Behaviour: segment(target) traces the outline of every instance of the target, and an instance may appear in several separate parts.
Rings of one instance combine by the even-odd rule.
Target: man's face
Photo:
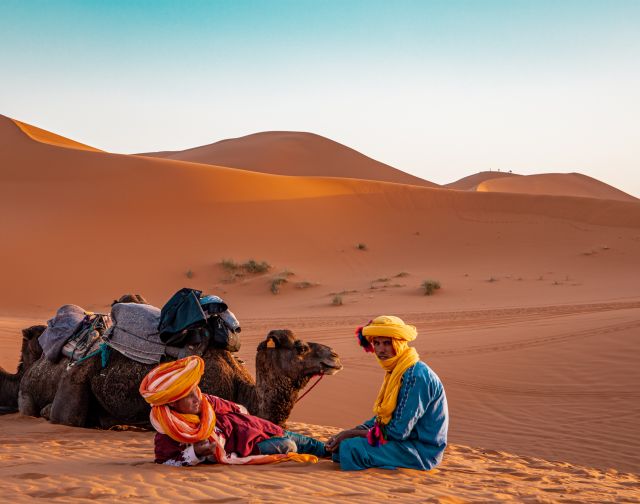
[[[372,342],[375,353],[379,360],[385,360],[395,356],[396,354],[395,350],[392,343],[392,338],[386,337],[377,336],[372,338]]]
[[[187,414],[192,414],[196,415],[200,413],[201,402],[199,398],[195,388],[193,389],[189,395],[177,401],[173,402],[170,406],[175,410],[180,413]]]

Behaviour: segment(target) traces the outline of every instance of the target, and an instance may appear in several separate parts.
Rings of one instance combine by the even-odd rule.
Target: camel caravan
[[[181,289],[160,309],[151,305],[141,296],[127,294],[112,303],[110,314],[90,313],[75,305],[62,306],[46,325],[37,325],[24,329],[19,366],[16,373],[11,374],[0,368],[0,411],[4,413],[19,411],[23,415],[44,417],[53,422],[72,426],[108,428],[123,425],[151,428],[149,419],[150,407],[138,392],[142,380],[157,364],[195,355],[203,359],[206,367],[200,383],[201,391],[245,406],[249,413],[283,426],[290,414],[300,392],[314,376],[332,375],[343,369],[338,355],[328,346],[299,340],[289,329],[271,330],[257,348],[255,380],[234,353],[239,350],[241,325],[223,300],[216,296],[203,296],[201,290]]]

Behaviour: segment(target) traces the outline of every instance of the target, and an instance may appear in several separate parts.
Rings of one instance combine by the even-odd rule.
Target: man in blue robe
[[[431,469],[441,462],[447,442],[448,420],[448,408],[444,388],[438,376],[424,362],[420,361],[416,350],[407,344],[418,336],[415,327],[405,324],[400,318],[392,316],[380,316],[356,331],[360,343],[367,352],[374,352],[377,360],[385,371],[384,381],[374,406],[374,417],[353,429],[343,431],[329,439],[326,446],[335,462],[339,462],[343,470],[359,470],[369,468],[395,469],[400,467],[423,470]]]

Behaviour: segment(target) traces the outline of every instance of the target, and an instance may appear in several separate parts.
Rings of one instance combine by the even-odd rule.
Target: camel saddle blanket
[[[112,306],[111,316],[113,324],[110,330],[106,332],[108,345],[129,358],[138,362],[148,364],[158,364],[165,353],[166,344],[161,341],[158,327],[161,312],[159,308],[147,304],[127,303],[118,303]]]
[[[94,314],[87,314],[72,336],[67,341],[62,348],[62,354],[67,357],[72,361],[80,361],[98,349],[103,341],[102,336],[111,325],[111,317],[107,314],[92,313]]]
[[[47,327],[38,340],[47,359],[53,362],[57,362],[60,358],[63,347],[81,325],[85,317],[86,313],[84,309],[76,305],[71,304],[62,306],[57,310],[56,315],[47,322]]]

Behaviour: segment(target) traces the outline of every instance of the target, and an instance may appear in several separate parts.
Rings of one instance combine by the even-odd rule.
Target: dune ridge
[[[438,185],[401,171],[393,167],[370,158],[342,144],[313,133],[298,132],[274,131],[257,133],[237,138],[227,139],[207,145],[179,151],[167,151],[151,153],[144,153],[139,155],[225,166],[272,174],[323,177],[342,177],[410,184],[425,187],[438,187]]]
[[[486,181],[500,178],[511,177],[516,177],[521,175],[509,172],[489,171],[483,171],[462,178],[456,181],[443,185],[445,188],[460,190],[475,191],[478,185]]]
[[[29,124],[13,119],[12,120],[14,124],[25,134],[33,140],[59,147],[90,151],[95,152],[102,152],[101,150],[81,143]]]

